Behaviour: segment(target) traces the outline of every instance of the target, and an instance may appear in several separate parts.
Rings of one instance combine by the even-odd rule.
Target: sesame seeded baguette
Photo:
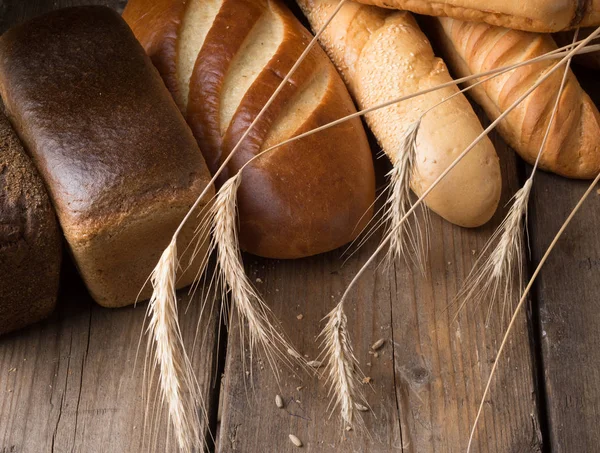
[[[427,39],[421,31],[410,13],[393,11],[347,2],[323,35],[322,44],[338,68],[360,108],[367,108],[385,101],[447,82],[451,80],[444,62],[435,56]],[[488,221],[497,209],[501,191],[501,177],[498,157],[490,141],[487,137],[477,145],[425,200],[429,207],[450,222],[467,227],[476,227]],[[431,184],[482,131],[482,126],[465,97],[460,95],[437,107],[424,117],[417,138],[417,156],[416,171],[412,181],[412,189],[418,194],[423,193]],[[425,110],[457,92],[457,87],[448,87],[368,114],[365,119],[393,164],[400,158],[398,154],[404,132]],[[299,4],[315,29],[319,28],[337,4],[337,0],[298,0]]]

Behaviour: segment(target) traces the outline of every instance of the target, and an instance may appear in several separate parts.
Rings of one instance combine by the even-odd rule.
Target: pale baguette
[[[493,25],[520,30],[549,33],[581,26],[600,25],[600,0],[357,0],[362,3],[407,11],[432,16],[446,16],[466,21],[483,22]]]
[[[348,2],[334,19],[323,36],[322,43],[344,77],[351,92],[361,108],[366,108],[391,99],[441,84],[452,80],[443,61],[435,57],[428,41],[408,12],[395,12]],[[490,141],[486,136],[426,199],[427,205],[441,216],[458,225],[470,227],[478,226],[488,221],[495,211],[500,197],[502,183],[498,158]],[[465,97],[460,95],[436,108],[425,116],[420,128],[417,141],[417,170],[412,182],[413,190],[420,195],[483,130],[479,121]],[[426,109],[457,92],[457,87],[450,87],[405,101],[367,115],[366,120],[385,152],[393,162],[397,161],[403,133]],[[298,0],[314,29],[320,28],[337,4],[337,0]]]
[[[549,35],[512,30],[481,23],[471,23],[448,18],[434,18],[432,31],[438,34],[437,41],[456,76],[464,76],[525,61],[556,49],[556,44]],[[541,168],[569,177],[585,179],[594,177],[600,170],[600,115],[595,105],[570,71],[561,97],[555,121],[552,126],[548,140],[540,161]],[[564,71],[557,70],[499,124],[498,128],[505,140],[528,162],[532,163],[537,156],[551,116]],[[483,107],[490,118],[495,119],[519,97],[529,89],[557,62],[546,60],[499,76],[471,90],[473,98]]]

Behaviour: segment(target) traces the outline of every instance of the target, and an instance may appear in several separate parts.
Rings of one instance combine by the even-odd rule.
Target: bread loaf
[[[0,335],[40,320],[49,315],[55,307],[58,289],[61,258],[61,239],[55,215],[42,182],[33,165],[25,153],[17,137],[0,108]]]
[[[395,98],[441,84],[452,80],[443,61],[435,57],[427,39],[420,30],[410,13],[392,11],[347,2],[323,34],[322,43],[346,80],[351,92],[361,108],[367,108]],[[498,158],[490,141],[487,137],[477,145],[425,200],[428,206],[444,218],[460,226],[473,227],[486,223],[495,212],[501,194],[501,177]],[[460,95],[437,107],[424,117],[418,133],[416,173],[412,181],[412,189],[421,195],[455,159],[483,130],[466,97]],[[404,132],[425,110],[457,92],[457,87],[449,87],[367,114],[366,120],[386,154],[395,162],[400,158],[401,143]],[[339,2],[335,0],[298,0],[314,29],[320,28]]]
[[[126,24],[117,13],[105,7],[90,6],[58,10],[32,20],[7,31],[0,39],[0,91],[5,100],[9,116],[44,180],[74,259],[92,295],[100,304],[113,307],[132,304],[179,223],[209,180],[209,173],[193,136],[164,85],[159,75]],[[178,279],[178,287],[189,284],[197,269],[192,268]],[[195,225],[190,224],[181,236],[182,248],[191,239]],[[148,298],[151,290],[148,284],[140,299]]]
[[[311,35],[278,0],[164,0],[156,2],[148,0],[130,0],[124,12],[124,16],[158,68],[185,115],[213,172],[217,169],[264,105],[310,41]],[[240,245],[243,249],[261,256],[277,258],[297,258],[331,250],[354,239],[371,217],[375,186],[371,152],[360,119],[355,119],[318,134],[292,143],[263,156],[246,169],[239,190]],[[354,105],[342,81],[324,52],[316,45],[279,95],[231,161],[221,179],[221,183],[261,150],[296,135],[354,112]]]
[[[558,47],[549,35],[539,34],[507,29],[486,24],[465,22],[449,18],[435,18],[433,22],[438,35],[437,41],[456,76],[463,76],[517,63],[539,56]],[[600,170],[600,115],[597,108],[581,87],[574,75],[570,72],[562,93],[554,123],[540,161],[541,168],[572,178],[593,178]],[[560,86],[564,71],[557,70],[499,124],[498,129],[506,141],[529,163],[534,162],[547,129]],[[484,109],[491,119],[495,119],[532,86],[551,68],[558,63],[554,59],[531,64],[499,76],[470,90],[473,97]]]
[[[416,13],[432,16],[446,16],[466,21],[481,22],[503,27],[528,31],[549,33],[581,26],[600,25],[600,0],[430,0],[357,0],[362,3],[395,9],[406,10]]]

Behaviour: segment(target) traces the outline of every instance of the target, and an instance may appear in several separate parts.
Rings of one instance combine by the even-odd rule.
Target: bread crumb
[[[302,315],[304,314],[299,314],[295,317],[299,320],[302,320],[304,316]]]

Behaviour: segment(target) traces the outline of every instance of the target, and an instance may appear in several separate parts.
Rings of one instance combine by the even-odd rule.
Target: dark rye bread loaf
[[[41,16],[7,31],[0,39],[0,92],[4,97],[9,117],[44,180],[75,261],[93,297],[104,306],[122,306],[134,303],[139,292],[179,223],[209,181],[209,172],[194,138],[156,70],[127,25],[117,13],[105,7],[89,6],[63,9]],[[191,221],[180,236],[182,250],[193,236],[195,224]],[[178,281],[178,288],[189,284],[197,270],[193,265]],[[148,298],[152,289],[147,284],[139,299]]]
[[[55,306],[58,288],[61,259],[61,240],[56,218],[42,181],[4,115],[0,105],[0,335],[43,319],[51,313]]]

